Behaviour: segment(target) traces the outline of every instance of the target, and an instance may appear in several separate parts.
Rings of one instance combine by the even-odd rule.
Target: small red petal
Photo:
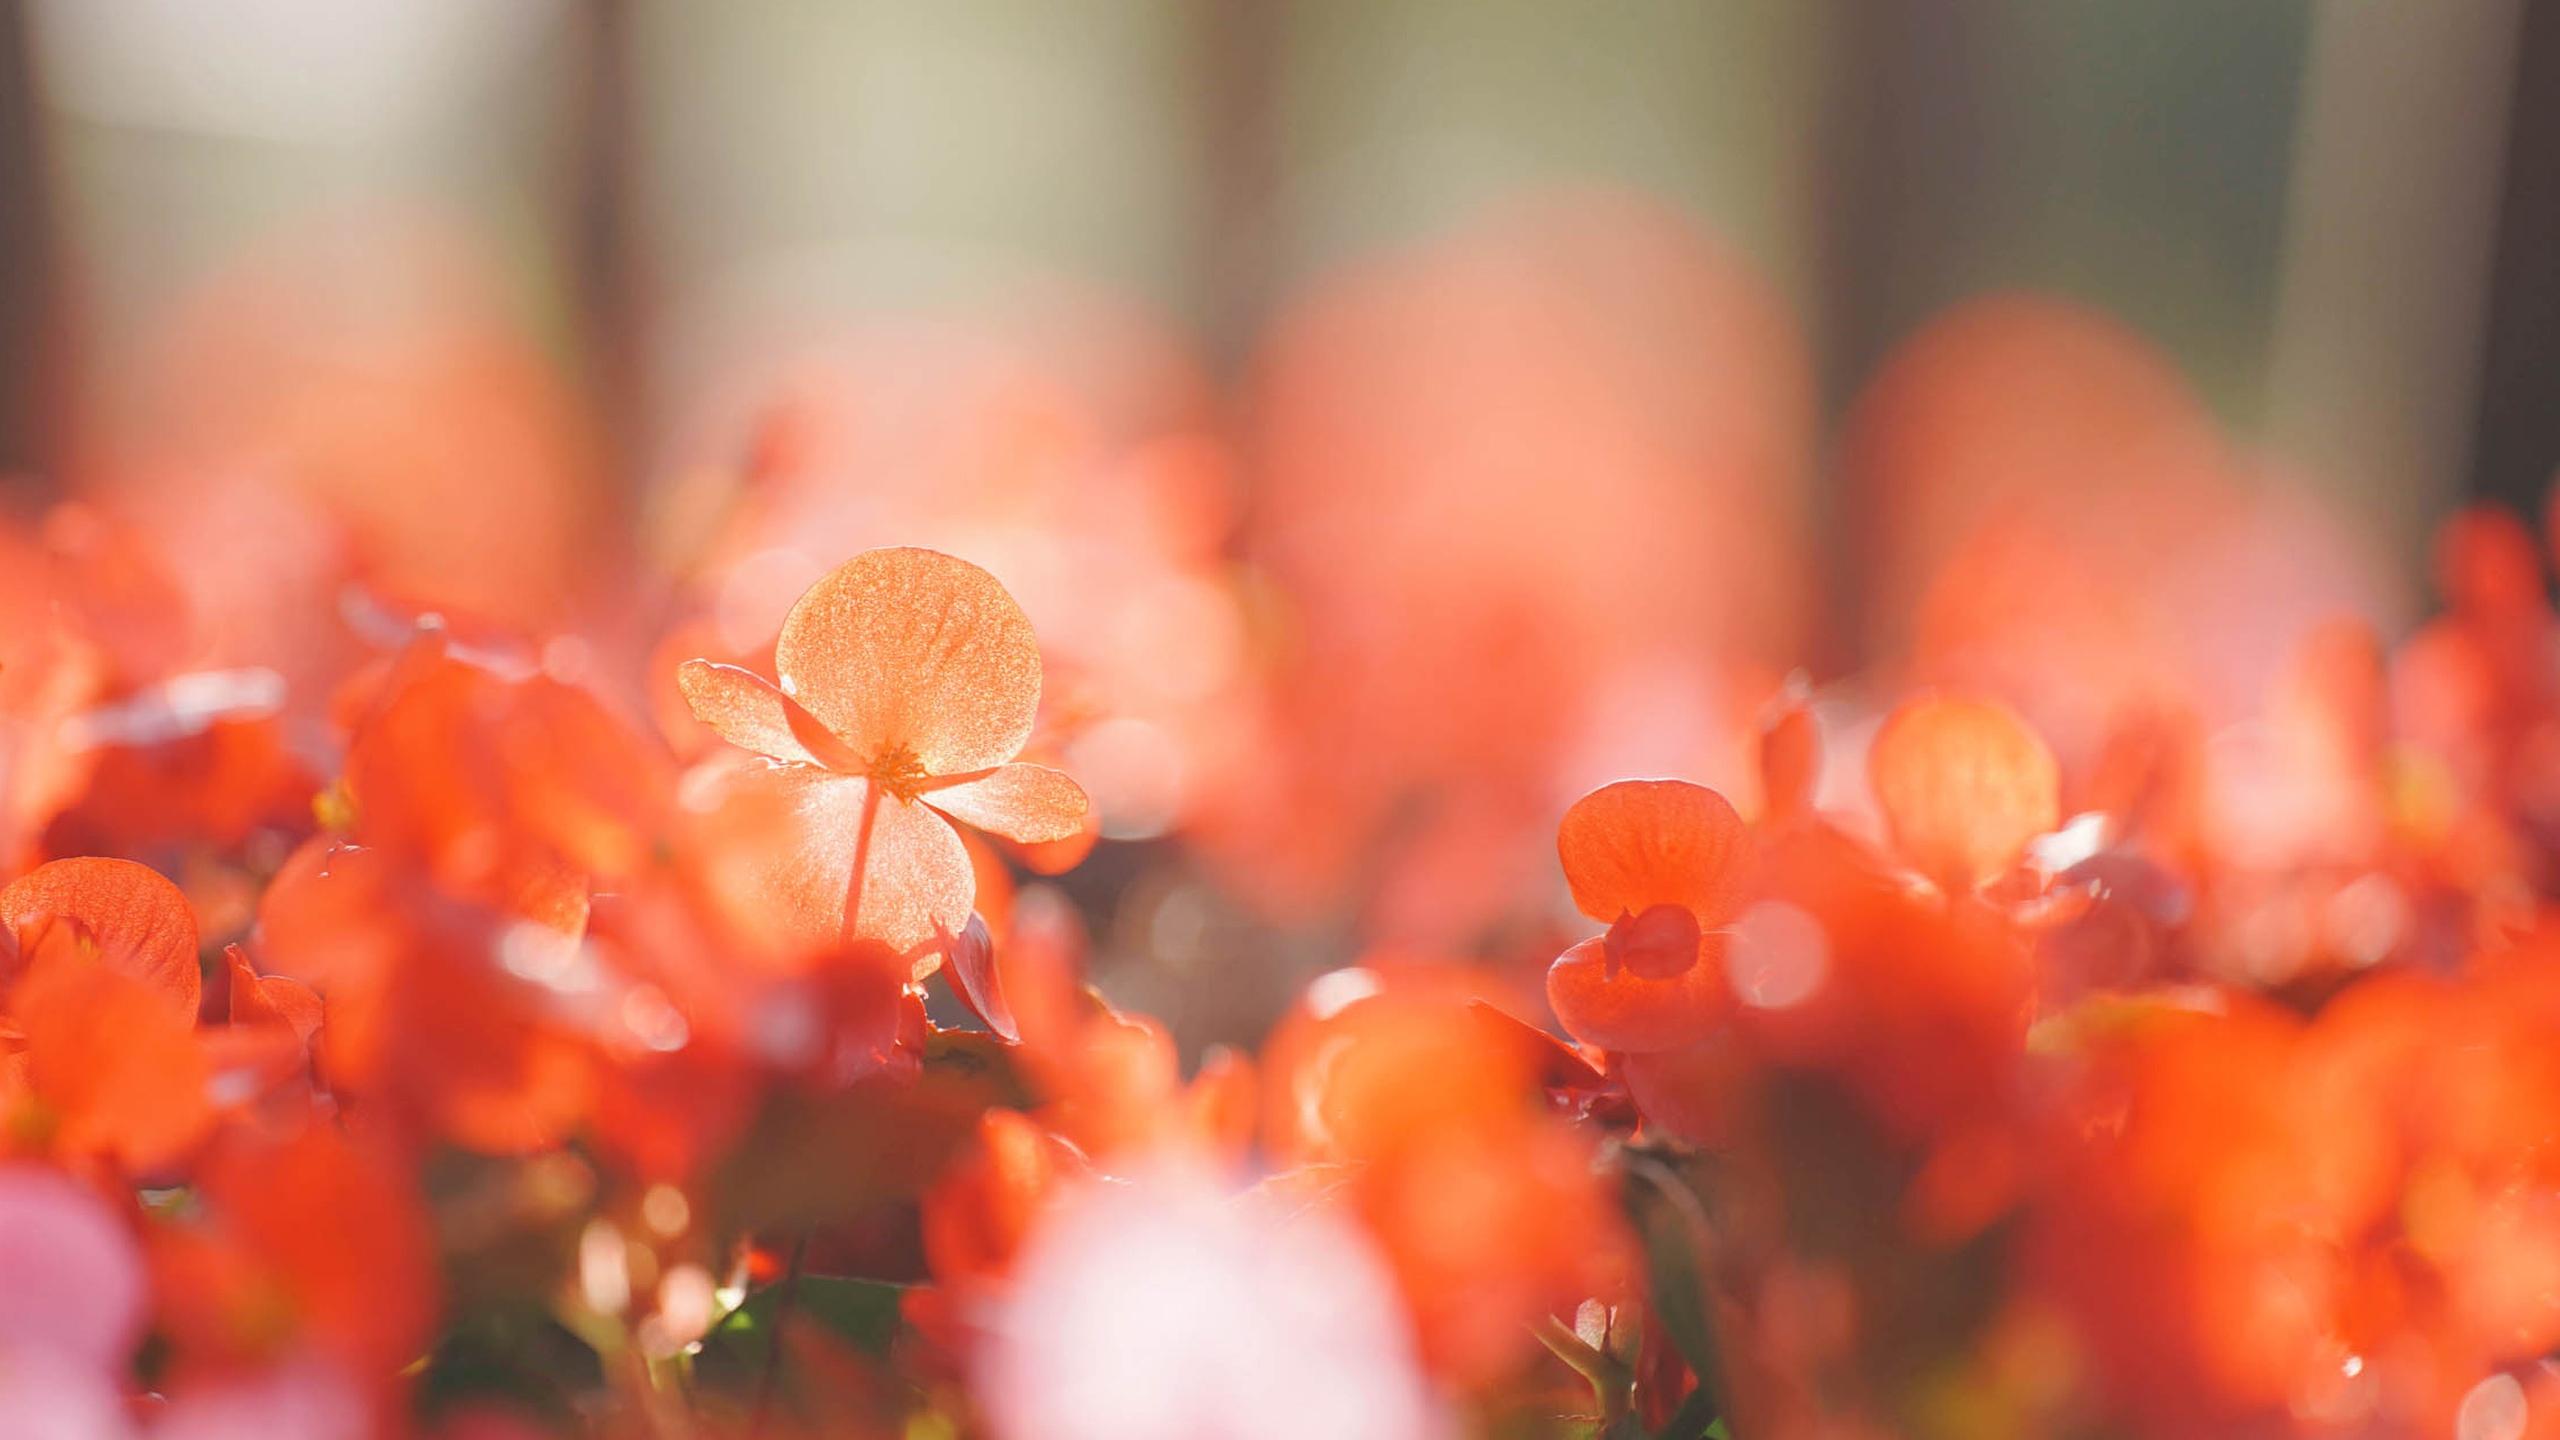
[[[1732,999],[1721,961],[1723,938],[1709,936],[1704,945],[1714,963],[1698,963],[1670,979],[1649,979],[1631,972],[1606,973],[1605,936],[1576,945],[1553,962],[1547,976],[1547,997],[1561,1024],[1578,1039],[1611,1051],[1644,1052],[1673,1049],[1704,1039],[1731,1009]]]
[[[1695,914],[1682,905],[1662,904],[1649,907],[1639,915],[1621,917],[1604,937],[1607,951],[1605,959],[1610,968],[1621,968],[1647,980],[1665,980],[1681,975],[1698,962],[1702,931]]]
[[[1006,1043],[1019,1043],[1020,1033],[995,966],[993,940],[983,919],[974,912],[960,935],[944,940],[945,969],[953,981],[955,992],[968,1009]]]

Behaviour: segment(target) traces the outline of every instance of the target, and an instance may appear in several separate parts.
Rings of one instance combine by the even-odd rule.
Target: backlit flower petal
[[[1632,780],[1612,783],[1586,795],[1567,811],[1558,830],[1559,855],[1578,910],[1604,923],[1662,904],[1686,906],[1708,930],[1724,923],[1739,909],[1747,866],[1747,835],[1739,817],[1723,796],[1703,786],[1679,780]]]
[[[1909,863],[1951,889],[1967,890],[2007,869],[2032,837],[2051,830],[2059,820],[2059,772],[2052,752],[2015,712],[1996,702],[1929,695],[1903,704],[1881,727],[1868,754],[1870,781],[1898,848]]]
[[[967,926],[975,897],[974,873],[959,836],[947,821],[924,805],[883,796],[873,822],[857,914],[848,914],[847,933],[877,939],[902,952],[910,952],[940,933],[956,933]]]
[[[966,850],[948,822],[923,805],[875,791],[868,781],[807,766],[780,765],[742,770],[733,780],[732,804],[773,806],[779,833],[768,843],[743,846],[734,858],[747,871],[734,901],[758,910],[776,941],[807,951],[832,950],[851,934],[877,939],[904,953],[919,946],[938,933],[958,934],[968,923],[976,889]],[[858,906],[848,907],[857,864],[863,874]]]
[[[695,717],[730,743],[775,759],[824,766],[833,755],[842,769],[850,760],[820,722],[776,687],[750,671],[697,659],[687,661],[678,668],[678,683]]]
[[[1019,1028],[1003,990],[999,972],[995,964],[993,940],[982,918],[974,915],[962,933],[950,941],[944,951],[945,969],[960,1000],[1000,1039],[1011,1044],[1020,1041]]]
[[[975,565],[927,549],[900,548],[866,551],[818,582],[795,604],[781,631],[775,657],[785,690],[866,760],[904,746],[929,775],[946,775],[986,769],[1014,758],[1029,737],[1041,689],[1041,661],[1029,620],[993,576]]]
[[[1018,762],[1004,765],[977,779],[931,790],[926,798],[933,807],[976,828],[1024,843],[1056,842],[1078,834],[1090,806],[1086,794],[1072,777],[1050,767]]]
[[[262,976],[254,969],[240,945],[226,947],[225,958],[228,969],[230,1023],[235,1026],[269,1026],[287,1028],[298,1040],[307,1041],[317,1032],[323,1018],[322,1001],[307,985],[282,975]]]

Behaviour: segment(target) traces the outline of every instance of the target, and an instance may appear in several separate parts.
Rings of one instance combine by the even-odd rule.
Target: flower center
[[[913,750],[906,745],[895,745],[882,751],[872,759],[866,773],[870,779],[896,798],[912,801],[922,792],[927,773]]]
[[[1694,912],[1679,904],[1654,904],[1636,915],[1623,912],[1605,936],[1605,965],[1610,968],[1624,968],[1647,980],[1664,980],[1681,975],[1697,963],[1703,931]]]

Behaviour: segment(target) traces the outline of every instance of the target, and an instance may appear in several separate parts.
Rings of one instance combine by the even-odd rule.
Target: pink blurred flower
[[[1024,1440],[1288,1440],[1314,1434],[1341,1440],[1411,1440],[1443,1432],[1391,1282],[1379,1259],[1357,1235],[1320,1209],[1285,1213],[1261,1195],[1232,1196],[1193,1174],[1159,1173],[1129,1185],[1096,1186],[1071,1201],[1035,1233],[1007,1301],[991,1326],[977,1379],[997,1435]]]
[[[0,1166],[0,1356],[44,1355],[103,1377],[126,1363],[140,1338],[145,1318],[146,1280],[138,1246],[103,1201],[70,1179],[49,1170]],[[0,1413],[14,1413],[8,1405],[0,1403]]]
[[[152,1431],[152,1440],[325,1440],[363,1433],[367,1427],[365,1398],[358,1387],[336,1367],[314,1360],[305,1360],[183,1393]]]

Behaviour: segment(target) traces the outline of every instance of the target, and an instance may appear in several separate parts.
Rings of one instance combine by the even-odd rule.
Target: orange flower
[[[2034,837],[2054,828],[2059,819],[2059,774],[2054,754],[2015,712],[1998,702],[1925,695],[1903,703],[1883,724],[1868,754],[1871,784],[1902,857],[1952,894],[1966,893],[2006,871]]]
[[[104,1156],[131,1172],[149,1172],[177,1160],[199,1140],[209,1119],[207,1063],[195,1031],[200,986],[197,921],[177,886],[146,867],[122,860],[79,858],[51,862],[0,889],[0,1091],[0,1119],[13,1139],[66,1156]]]
[[[1340,1208],[1362,1224],[1383,1253],[1411,1310],[1423,1358],[1433,1371],[1460,1389],[1499,1384],[1536,1351],[1532,1324],[1623,1282],[1625,1236],[1589,1138],[1550,1114],[1538,1056],[1517,1045],[1491,1045],[1450,976],[1425,971],[1339,971],[1311,990],[1281,1023],[1266,1046],[1261,1101],[1266,1155],[1284,1169],[1275,1185]]]
[[[976,888],[968,855],[946,817],[1023,842],[1059,841],[1078,832],[1088,806],[1082,788],[1060,771],[1013,760],[1030,736],[1041,688],[1041,661],[1029,622],[1009,595],[985,570],[938,552],[898,547],[864,552],[817,583],[792,607],[776,646],[779,688],[742,669],[694,659],[680,668],[679,681],[697,717],[731,742],[778,762],[751,781],[777,791],[801,833],[760,876],[769,900],[817,944],[860,934],[908,952],[966,927]]]
[[[548,977],[573,964],[588,912],[583,885],[565,882],[527,898],[520,915],[456,901],[434,890],[384,850],[314,840],[286,862],[263,899],[258,928],[261,960],[326,998],[317,1038],[321,1066],[339,1100],[374,1104],[464,1148],[494,1154],[521,1153],[561,1142],[590,1112],[598,1080],[592,1036],[563,1013]]]
[[[158,1324],[178,1376],[218,1374],[302,1354],[333,1362],[386,1409],[396,1405],[405,1381],[396,1374],[429,1344],[441,1308],[435,1232],[412,1161],[381,1138],[314,1123],[274,1137],[235,1130],[210,1152],[196,1174],[195,1205],[149,1232]],[[382,1414],[370,1434],[402,1434]]]
[[[1723,1015],[1730,1001],[1718,931],[1742,908],[1748,857],[1748,833],[1729,803],[1714,791],[1683,780],[1618,781],[1586,795],[1567,811],[1558,831],[1559,855],[1578,910],[1611,926],[1606,934],[1578,944],[1555,961],[1546,979],[1550,1004],[1565,1027],[1581,1040],[1613,1050],[1643,1052],[1671,1049],[1699,1038]]]
[[[197,1010],[201,987],[196,918],[181,890],[146,866],[119,859],[83,857],[49,862],[0,889],[0,962],[15,954],[18,964],[32,968],[39,957],[57,951],[92,955],[108,968],[142,982],[191,1025]],[[0,979],[10,970],[0,965]]]
[[[14,1028],[20,1039],[0,1046],[0,1146],[24,1146],[68,1160],[97,1158],[133,1175],[153,1175],[186,1156],[203,1137],[212,1117],[207,1096],[210,1071],[191,1016],[178,1014],[160,989],[110,964],[93,963],[68,947],[50,947],[38,955],[9,996],[10,1013],[0,1021],[0,1032]]]

